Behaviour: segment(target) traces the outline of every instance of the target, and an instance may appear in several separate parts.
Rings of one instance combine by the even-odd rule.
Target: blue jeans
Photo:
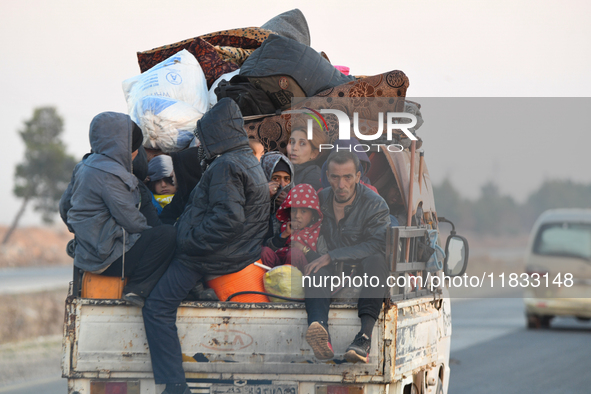
[[[178,261],[175,257],[146,300],[143,310],[143,316],[146,334],[149,346],[155,383],[160,384],[172,383],[179,384],[186,383],[185,375],[182,365],[182,353],[176,325],[177,310],[180,304],[186,297],[190,291],[202,277],[202,275]]]

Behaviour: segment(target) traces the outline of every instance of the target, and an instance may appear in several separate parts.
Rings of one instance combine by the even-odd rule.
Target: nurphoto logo
[[[358,141],[374,141],[384,136],[384,122],[386,125],[386,139],[390,142],[394,141],[393,134],[393,130],[399,130],[411,140],[417,141],[417,137],[409,130],[417,125],[417,119],[414,114],[403,112],[377,112],[377,129],[373,134],[361,133],[359,123],[359,112],[353,112],[353,116],[352,123],[348,114],[340,110],[332,108],[328,109],[324,108],[316,110],[308,107],[301,109],[288,111],[291,113],[300,113],[308,115],[307,124],[307,137],[310,141],[313,137],[313,126],[315,121],[321,129],[328,133],[328,126],[325,118],[322,114],[330,114],[335,115],[338,120],[338,139],[344,141],[351,140],[351,129],[353,130],[354,136]],[[364,143],[347,145],[320,144],[319,151],[335,149],[339,151],[369,152],[374,145],[379,150],[383,145],[390,152],[400,152],[404,150],[403,146],[397,143],[385,144],[383,142],[379,144],[370,144]],[[411,121],[405,123],[400,123],[401,119],[407,119]]]

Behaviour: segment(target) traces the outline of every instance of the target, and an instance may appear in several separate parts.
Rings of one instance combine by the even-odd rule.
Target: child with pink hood
[[[310,184],[298,184],[292,189],[276,213],[276,217],[281,223],[281,232],[267,242],[267,246],[263,248],[262,255],[263,264],[272,267],[284,264],[290,264],[302,271],[306,264],[320,256],[318,249],[319,243],[323,246],[323,240],[319,238],[321,225],[323,217],[319,204],[319,200],[315,190]]]

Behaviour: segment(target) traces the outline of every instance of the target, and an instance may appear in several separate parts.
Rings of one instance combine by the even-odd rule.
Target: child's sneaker
[[[328,331],[323,325],[318,322],[313,322],[308,328],[306,335],[306,340],[312,349],[316,358],[319,360],[328,360],[334,358],[334,352],[330,341],[330,337]]]
[[[368,363],[369,359],[369,354],[371,346],[371,339],[366,335],[362,333],[358,333],[355,338],[351,345],[348,347],[344,357],[348,362],[355,363],[360,362],[364,363]]]

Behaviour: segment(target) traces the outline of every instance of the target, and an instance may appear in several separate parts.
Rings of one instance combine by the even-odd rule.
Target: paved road
[[[13,294],[26,293],[58,289],[63,288],[67,288],[69,283],[72,279],[73,275],[73,268],[70,266],[59,266],[57,267],[36,267],[11,269],[0,269],[0,294]]]
[[[451,373],[449,394],[536,393],[550,394],[557,393],[591,393],[591,375],[589,371],[589,362],[591,358],[591,324],[565,318],[553,320],[551,330],[526,330],[522,300],[518,298],[505,299],[483,299],[452,302],[452,318],[453,324],[451,354]]]

